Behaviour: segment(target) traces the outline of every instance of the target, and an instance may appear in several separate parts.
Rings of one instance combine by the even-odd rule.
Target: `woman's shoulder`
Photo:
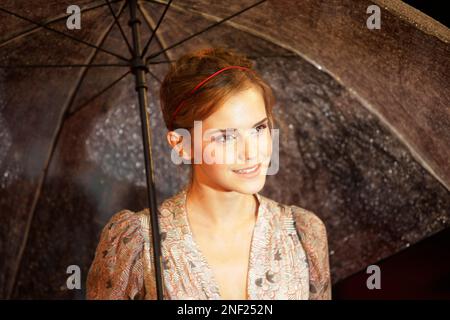
[[[141,297],[145,294],[143,284],[143,273],[144,269],[143,254],[145,244],[148,240],[146,225],[146,221],[148,214],[148,208],[137,212],[125,209],[113,214],[102,230],[93,261],[90,267],[87,280],[87,299],[133,299]]]
[[[282,218],[290,224],[293,223],[302,241],[306,243],[305,244],[314,248],[323,247],[327,246],[327,233],[326,226],[322,219],[314,212],[305,208],[295,205],[285,204],[258,194],[258,198],[264,203],[266,208],[272,213],[272,216],[277,216]]]
[[[326,241],[326,226],[322,219],[318,215],[312,211],[296,205],[289,205],[291,211],[297,228],[299,229],[308,235],[318,238],[323,237]]]
[[[145,209],[136,212],[128,209],[123,209],[112,215],[112,216],[102,230],[100,241],[106,241],[112,245],[117,245],[119,244],[133,247],[134,244],[141,244],[145,239],[145,231],[147,231],[146,224],[149,214],[149,210]]]
[[[296,205],[292,205],[283,203],[258,194],[258,198],[265,202],[270,211],[274,213],[279,213],[280,216],[293,217],[295,223],[297,227],[303,230],[309,234],[319,235],[325,233],[326,233],[326,229],[325,224],[322,220],[317,214],[312,211]]]
[[[111,230],[119,232],[125,229],[132,227],[138,228],[143,217],[148,214],[148,208],[140,211],[134,211],[127,209],[123,209],[113,214],[103,229]]]
[[[326,225],[318,215],[311,211],[295,205],[290,205],[294,220],[295,227],[300,238],[309,260],[310,274],[310,299],[320,299],[331,300],[331,282],[329,258],[328,241]]]
[[[260,196],[263,201],[265,201],[270,211],[278,215],[285,218],[289,225],[290,229],[292,224],[298,235],[301,243],[309,262],[310,276],[310,299],[314,300],[319,299],[331,299],[331,283],[329,259],[327,231],[325,224],[319,216],[314,212],[305,208],[295,205],[290,205],[278,202],[265,197]]]

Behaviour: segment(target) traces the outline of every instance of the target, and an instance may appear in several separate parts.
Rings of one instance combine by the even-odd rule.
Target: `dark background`
[[[449,27],[449,21],[450,21],[448,9],[446,1],[432,0],[404,0],[402,1],[417,9],[443,24]]]

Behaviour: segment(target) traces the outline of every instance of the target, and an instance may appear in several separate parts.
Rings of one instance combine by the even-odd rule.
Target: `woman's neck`
[[[223,191],[215,189],[203,184],[198,184],[194,180],[187,189],[187,201],[186,206],[190,220],[204,227],[209,227],[213,229],[230,230],[235,230],[242,226],[255,221],[258,206],[258,202],[256,198],[253,194],[244,194],[233,191]]]

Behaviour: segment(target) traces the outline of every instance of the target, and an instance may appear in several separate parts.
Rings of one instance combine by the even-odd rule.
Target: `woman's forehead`
[[[259,89],[253,88],[253,87],[237,93],[228,98],[216,111],[204,120],[202,124],[205,129],[215,128],[219,129],[236,128],[251,128],[259,121],[267,117],[264,99]]]

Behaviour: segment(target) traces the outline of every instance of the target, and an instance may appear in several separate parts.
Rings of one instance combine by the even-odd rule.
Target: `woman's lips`
[[[256,164],[256,165],[237,170],[232,170],[232,171],[240,176],[248,178],[256,176],[259,174],[261,166],[261,164]]]

